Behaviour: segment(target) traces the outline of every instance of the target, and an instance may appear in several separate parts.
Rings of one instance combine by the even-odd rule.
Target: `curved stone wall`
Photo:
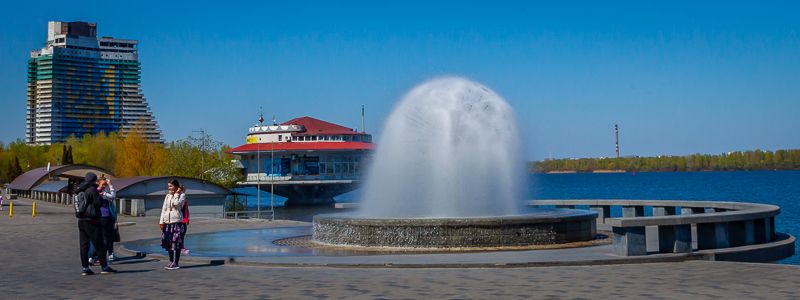
[[[442,218],[399,219],[369,218],[343,214],[316,215],[313,220],[313,241],[321,244],[339,246],[408,248],[470,248],[523,246],[557,244],[591,240],[595,238],[596,230],[595,219],[598,213],[588,211],[565,209],[557,209],[532,214],[496,217]]]
[[[598,213],[597,223],[612,227],[614,235],[614,252],[621,256],[648,255],[646,227],[657,227],[658,253],[686,253],[695,251],[693,244],[696,242],[697,251],[743,247],[753,245],[770,243],[778,238],[775,228],[775,218],[780,212],[780,207],[768,204],[740,202],[713,201],[659,200],[536,200],[528,202],[531,206],[554,205],[558,207],[573,208],[577,206],[587,206]],[[623,216],[619,218],[610,218],[611,206],[621,207]],[[645,207],[652,207],[652,216],[644,216]],[[793,252],[794,242],[785,247]]]

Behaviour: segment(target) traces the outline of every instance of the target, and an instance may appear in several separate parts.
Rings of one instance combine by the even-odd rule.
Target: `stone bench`
[[[592,210],[598,212],[597,223],[611,226],[613,233],[613,244],[615,254],[623,256],[647,255],[646,242],[646,227],[651,226],[658,228],[659,253],[685,253],[693,251],[692,244],[693,239],[692,226],[696,227],[697,250],[726,248],[771,242],[776,238],[774,217],[780,213],[780,208],[774,205],[753,203],[714,201],[657,200],[535,200],[528,203],[533,206],[549,205],[566,208],[574,208],[578,206],[588,206]],[[622,218],[610,218],[611,206],[622,208]],[[652,207],[653,216],[644,216],[644,207]]]

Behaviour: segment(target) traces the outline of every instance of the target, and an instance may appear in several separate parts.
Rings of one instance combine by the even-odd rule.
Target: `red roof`
[[[280,142],[276,143],[255,143],[242,145],[228,150],[227,153],[238,153],[255,152],[259,150],[263,152],[276,151],[285,151],[320,150],[371,150],[374,148],[374,144],[361,142]]]
[[[306,135],[329,134],[344,134],[351,135],[362,134],[353,130],[353,129],[317,119],[305,116],[286,121],[280,125],[301,125],[305,127],[306,131],[301,133],[296,133],[292,135]]]

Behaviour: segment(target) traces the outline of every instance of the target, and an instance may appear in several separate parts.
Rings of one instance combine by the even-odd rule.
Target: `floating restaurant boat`
[[[285,205],[312,205],[333,204],[335,196],[352,191],[358,187],[366,161],[374,146],[371,135],[349,128],[306,116],[293,119],[281,124],[266,125],[258,124],[249,128],[245,144],[228,150],[228,153],[238,156],[246,177],[245,181],[238,183],[239,187],[258,187],[262,190],[287,198]]]

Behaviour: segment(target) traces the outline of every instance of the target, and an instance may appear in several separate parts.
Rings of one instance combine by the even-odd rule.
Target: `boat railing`
[[[298,181],[321,180],[357,180],[361,179],[361,175],[351,174],[334,174],[312,175],[303,175],[291,174],[285,175],[281,174],[253,173],[249,173],[247,176],[247,182],[256,182],[261,181],[261,182],[284,181]]]

